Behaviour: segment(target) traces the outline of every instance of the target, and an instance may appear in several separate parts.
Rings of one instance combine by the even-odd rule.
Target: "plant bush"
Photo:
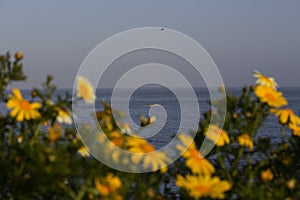
[[[7,109],[0,114],[0,199],[143,199],[257,199],[298,199],[300,195],[298,182],[300,174],[298,169],[300,164],[298,157],[300,150],[300,119],[287,107],[288,103],[281,93],[277,89],[277,85],[274,79],[264,76],[255,70],[254,74],[257,79],[256,86],[244,86],[240,96],[226,95],[226,99],[220,99],[215,102],[216,107],[204,114],[194,139],[188,135],[178,134],[178,145],[173,149],[182,153],[182,157],[168,167],[164,166],[168,159],[166,155],[162,153],[157,157],[130,157],[135,162],[151,168],[152,172],[140,174],[121,172],[108,167],[92,157],[79,138],[72,123],[72,101],[83,101],[89,103],[96,101],[93,89],[86,78],[77,76],[77,99],[72,99],[71,94],[60,95],[56,93],[56,86],[52,83],[53,77],[48,75],[41,88],[32,88],[30,99],[24,99],[21,92],[17,87],[7,91],[7,86],[15,81],[24,81],[26,77],[23,72],[22,59],[22,53],[17,52],[12,62],[9,52],[0,56],[0,104]],[[119,127],[116,123],[119,119],[113,116],[122,117],[122,112],[113,110],[107,103],[103,102],[103,110],[97,111],[96,116],[105,134],[113,144],[130,152],[137,153],[150,153],[156,150],[154,146],[144,139],[131,134],[138,130],[131,130],[128,124],[124,123]],[[279,145],[271,145],[270,138],[258,136],[258,130],[269,115],[276,115],[282,127],[281,133],[272,133],[282,139]],[[212,115],[219,116],[223,109],[218,109],[218,105],[222,105],[222,101],[226,101],[227,108],[224,126],[217,124],[210,125],[210,119]],[[205,136],[217,145],[204,159],[199,150]],[[155,123],[155,117],[148,118],[141,116],[141,127]],[[107,154],[116,162],[120,162],[120,158],[108,149]],[[225,92],[225,87],[220,87],[221,92]],[[87,129],[92,128],[87,125]]]

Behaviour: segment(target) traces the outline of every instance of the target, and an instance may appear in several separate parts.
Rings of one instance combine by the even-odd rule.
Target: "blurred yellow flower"
[[[15,88],[12,90],[13,94],[14,95],[9,95],[9,99],[6,105],[8,109],[13,109],[10,114],[11,117],[16,117],[17,121],[23,121],[24,119],[28,120],[33,119],[37,119],[41,117],[40,112],[39,114],[38,110],[41,106],[42,105],[38,102],[31,103],[24,99],[23,98],[21,93],[19,89]]]
[[[261,172],[261,178],[263,182],[267,182],[272,180],[273,178],[273,174],[271,170],[269,169],[266,170]]]
[[[62,133],[61,127],[56,123],[53,123],[55,124],[51,127],[48,127],[48,140],[52,143],[54,143],[61,137]]]
[[[147,142],[148,141],[143,138],[137,137],[133,136],[135,137],[128,137],[126,144],[127,144],[128,148],[129,151],[135,153],[145,153],[154,152],[155,150],[154,146],[151,144]]]
[[[18,135],[17,137],[17,141],[18,143],[22,143],[24,140],[24,136],[22,135]]]
[[[18,60],[21,60],[23,57],[23,53],[22,52],[18,52],[15,54],[15,58]]]
[[[132,152],[133,153],[131,157],[132,161],[137,164],[141,162],[142,161],[144,169],[151,169],[152,171],[156,171],[161,169],[161,173],[166,171],[167,163],[170,162],[170,157],[169,159],[166,152],[159,151],[155,151],[155,149],[153,145],[149,143],[143,138],[138,137],[134,136],[135,137],[127,137],[126,140],[126,144],[128,151]]]
[[[270,111],[273,113],[279,118],[279,122],[284,125],[285,124],[291,123],[295,124],[299,123],[300,125],[300,118],[294,114],[293,110],[289,109],[290,108],[287,108],[283,109],[275,109]]]
[[[286,186],[290,189],[291,189],[291,190],[295,188],[296,184],[296,180],[294,179],[290,179],[290,180],[286,182]]]
[[[288,104],[285,98],[283,97],[281,92],[276,91],[272,88],[266,86],[258,85],[255,89],[255,91],[254,91],[257,97],[259,97],[260,101],[266,103],[270,106],[275,107],[280,107]]]
[[[112,195],[112,193],[116,192],[122,185],[122,183],[119,177],[112,175],[114,174],[109,173],[106,177],[102,178],[95,178],[95,185],[98,192],[103,196],[107,196]]]
[[[78,153],[83,157],[89,157],[90,155],[90,154],[86,148],[87,147],[83,146],[78,149]]]
[[[290,122],[289,127],[293,132],[294,135],[300,137],[300,124],[295,124],[291,123]]]
[[[208,175],[203,176],[187,175],[186,178],[180,175],[177,175],[176,181],[176,185],[188,191],[190,196],[196,199],[198,199],[204,197],[208,197],[212,199],[224,199],[225,197],[224,191],[225,192],[231,189],[231,184],[227,181],[223,181],[218,178],[220,177],[212,177]]]
[[[64,108],[59,108],[58,111],[57,121],[60,123],[72,124],[72,120],[70,115],[68,111]]]
[[[124,135],[116,131],[114,131],[109,134],[111,142],[115,145],[119,147],[122,147],[123,143],[124,145],[125,140]]]
[[[94,103],[96,96],[95,96],[93,87],[89,81],[85,78],[81,76],[78,76],[77,79],[77,97],[79,98],[83,98],[83,100],[87,103]]]
[[[256,83],[258,85],[260,85],[268,87],[275,89],[277,89],[275,88],[279,86],[278,85],[275,81],[274,78],[270,77],[267,77],[263,75],[259,72],[256,70],[254,70],[254,77],[256,77],[257,78]]]
[[[194,174],[211,174],[215,172],[215,169],[213,165],[206,159],[202,157],[200,153],[196,148],[196,146],[192,138],[193,137],[187,136],[185,134],[181,134],[178,136],[183,145],[184,146],[178,145],[176,147],[179,151],[183,152],[182,157],[186,158],[186,166],[189,167]]]
[[[208,138],[213,141],[216,145],[220,147],[230,143],[230,140],[225,130],[221,129],[215,125],[210,125],[207,130],[205,134],[207,138]]]
[[[253,150],[253,142],[251,138],[248,134],[243,134],[238,137],[238,141],[241,146],[248,147],[252,152]]]

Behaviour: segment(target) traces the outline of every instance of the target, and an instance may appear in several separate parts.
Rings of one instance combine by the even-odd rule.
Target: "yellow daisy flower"
[[[114,131],[109,134],[109,135],[111,142],[115,145],[119,147],[122,147],[125,141],[125,136],[122,134],[116,131]]]
[[[77,97],[79,98],[83,98],[83,100],[87,103],[94,103],[94,102],[96,98],[93,87],[89,81],[85,78],[81,76],[78,76],[77,79]]]
[[[238,141],[241,146],[247,147],[251,150],[249,151],[253,151],[253,142],[251,138],[248,134],[243,134],[238,137]]]
[[[134,153],[131,158],[133,162],[137,164],[141,162],[142,161],[144,169],[151,167],[151,170],[154,171],[161,169],[161,173],[166,171],[167,163],[170,162],[170,158],[168,158],[166,152],[161,152],[155,151],[155,149],[153,145],[148,143],[144,138],[134,137],[127,137],[126,144],[128,151]]]
[[[283,97],[281,92],[275,91],[275,90],[271,88],[266,86],[258,85],[255,89],[255,91],[254,91],[257,97],[259,97],[260,101],[266,103],[270,106],[275,107],[280,107],[288,104],[285,98]]]
[[[184,146],[178,145],[176,146],[179,151],[183,152],[182,156],[185,158],[186,158],[186,166],[189,167],[194,174],[211,174],[215,172],[215,169],[213,165],[206,159],[202,157],[200,153],[196,148],[196,146],[192,138],[192,137],[184,135],[186,134],[181,134],[178,136],[183,145]]]
[[[83,157],[89,157],[90,155],[90,154],[86,148],[87,147],[83,146],[78,149],[78,153]]]
[[[274,78],[270,77],[267,77],[263,75],[259,72],[256,69],[254,72],[254,77],[256,77],[257,78],[256,83],[258,85],[260,85],[268,87],[275,89],[277,89],[275,88],[279,86],[278,85],[275,81]]]
[[[40,112],[39,114],[38,110],[41,106],[42,105],[38,102],[31,103],[24,99],[23,98],[21,93],[19,89],[15,88],[12,90],[13,94],[14,95],[9,95],[9,99],[6,105],[8,109],[13,109],[10,114],[11,117],[16,117],[17,121],[20,121],[33,119],[37,119],[41,117]]]
[[[207,138],[208,138],[213,141],[216,145],[220,147],[230,143],[230,140],[225,130],[221,129],[215,125],[210,125],[208,129],[205,134]]]
[[[98,192],[103,196],[107,196],[112,195],[112,193],[116,192],[122,185],[122,183],[119,177],[112,175],[114,174],[109,173],[106,177],[102,178],[95,178],[95,185]]]
[[[273,178],[273,174],[271,170],[269,169],[266,170],[261,173],[261,178],[263,182],[267,182],[272,180]]]
[[[289,127],[293,132],[293,133],[295,136],[299,136],[300,138],[300,124],[295,124],[291,123],[290,122]]]
[[[272,114],[273,113],[279,118],[279,122],[284,125],[290,123],[296,124],[299,123],[300,125],[300,118],[294,114],[293,110],[289,109],[290,108],[286,108],[284,109],[279,109],[271,110]]]
[[[212,199],[224,199],[225,197],[224,191],[225,192],[231,189],[231,184],[227,181],[223,181],[218,178],[220,177],[210,177],[209,175],[203,176],[187,175],[186,178],[180,175],[177,175],[176,181],[176,185],[188,191],[190,196],[196,199],[198,199],[204,197],[208,197]]]
[[[51,127],[48,127],[48,140],[52,143],[54,143],[61,137],[62,133],[61,127],[56,123]]]
[[[60,123],[72,124],[72,120],[70,115],[66,109],[64,108],[59,108],[58,111],[57,121]]]

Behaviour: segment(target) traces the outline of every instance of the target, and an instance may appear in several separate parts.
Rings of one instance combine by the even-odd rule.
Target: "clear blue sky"
[[[138,27],[152,26],[165,27],[177,30],[190,36],[200,43],[210,54],[219,68],[227,86],[240,86],[253,83],[252,72],[255,69],[276,78],[281,86],[300,86],[300,1],[263,1],[259,0],[247,1],[176,1],[172,0],[156,1],[143,1],[139,0],[131,1],[105,1],[59,0],[46,1],[36,0],[19,1],[13,0],[0,0],[0,53],[20,51],[24,52],[25,58],[24,62],[25,71],[29,78],[24,87],[32,86],[43,82],[47,74],[53,74],[59,87],[72,87],[76,72],[86,55],[99,43],[112,35],[125,30]]]

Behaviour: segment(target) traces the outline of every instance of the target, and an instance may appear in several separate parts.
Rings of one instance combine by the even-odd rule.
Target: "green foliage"
[[[229,180],[232,185],[232,190],[228,192],[228,196],[234,199],[298,199],[300,196],[298,183],[296,180],[299,180],[299,168],[300,164],[299,153],[299,149],[300,140],[298,136],[292,135],[289,137],[289,141],[285,141],[284,134],[282,138],[282,143],[278,145],[271,145],[270,141],[271,137],[261,137],[257,132],[267,117],[270,116],[270,107],[265,103],[261,103],[254,93],[254,87],[245,86],[242,90],[241,95],[237,97],[229,94],[226,95],[227,110],[226,114],[225,123],[223,128],[227,133],[230,139],[230,144],[220,147],[216,147],[211,151],[209,155],[217,170],[216,174],[220,177]],[[210,121],[211,115],[219,115],[218,105],[222,105],[221,100],[218,100],[216,108],[205,113],[204,118],[199,124],[199,128],[195,140],[198,147],[200,147],[204,139],[205,131]],[[238,137],[243,134],[248,134],[254,142],[254,149],[252,152],[249,148],[241,146],[238,141]],[[271,180],[263,180],[262,174],[267,168],[271,170],[273,177]],[[289,185],[288,182],[295,179],[295,185]],[[274,133],[280,138],[280,133]],[[285,125],[282,125],[283,134]]]
[[[176,199],[180,193],[181,199],[192,199],[190,192],[182,188],[176,187],[175,183],[177,174],[191,174],[191,170],[186,164],[186,159],[182,157],[170,166],[165,174],[158,171],[141,174],[134,174],[117,171],[104,165],[89,155],[78,136],[73,125],[63,124],[58,120],[62,111],[70,117],[71,111],[72,98],[70,94],[58,95],[56,86],[52,83],[53,77],[48,75],[41,89],[33,88],[31,92],[31,97],[28,101],[29,105],[37,101],[41,106],[37,109],[41,116],[36,119],[17,120],[8,110],[0,114],[0,199],[143,199]],[[267,103],[262,103],[255,93],[255,87],[244,86],[240,96],[226,95],[226,99],[221,99],[214,102],[215,107],[204,114],[204,118],[199,123],[199,129],[194,141],[199,149],[205,137],[212,114],[216,117],[223,116],[221,107],[225,100],[227,107],[223,129],[230,139],[230,143],[215,147],[208,156],[217,171],[212,176],[231,182],[231,190],[226,193],[226,197],[232,199],[298,199],[300,195],[299,185],[300,175],[299,171],[300,163],[300,139],[296,134],[290,135],[287,141],[284,132],[287,126],[282,124],[282,133],[273,133],[278,135],[282,134],[282,142],[278,145],[271,145],[270,138],[258,136],[258,131],[272,109]],[[23,57],[22,53],[17,53],[13,62],[9,53],[0,56],[0,103],[6,105],[11,97],[5,94],[11,92],[6,90],[8,85],[15,81],[22,81],[26,79],[21,62]],[[116,122],[123,115],[115,111],[106,103],[102,102],[103,110],[96,113],[100,126],[110,139],[114,139],[110,132],[121,132]],[[117,179],[109,178],[115,184],[121,181],[121,186],[113,190],[103,183],[111,174]],[[148,118],[141,116],[141,126],[148,126],[155,122],[155,118]],[[253,143],[253,148],[241,143],[241,135],[248,136]],[[222,127],[221,123],[214,125]],[[113,116],[114,111],[119,114]],[[98,185],[102,183],[103,189]],[[209,199],[208,195],[203,199]],[[107,195],[104,191],[109,191]]]
[[[56,95],[56,87],[52,83],[53,77],[47,76],[46,81],[42,85],[42,89],[34,88],[31,92],[31,98],[28,102],[40,102],[42,106],[39,110],[41,117],[35,120],[25,120],[21,122],[10,116],[9,110],[0,116],[0,199],[91,199],[100,198],[101,196],[95,185],[95,177],[104,177],[109,173],[119,176],[122,182],[122,186],[117,193],[125,198],[142,196],[147,199],[151,199],[158,195],[162,177],[161,173],[135,174],[131,174],[119,172],[107,167],[90,156],[85,157],[79,154],[79,149],[83,146],[72,125],[60,125],[62,133],[54,142],[49,139],[49,128],[53,127],[57,120],[59,113],[59,109],[63,109],[71,113],[71,94],[60,95]],[[4,96],[6,86],[14,81],[24,80],[21,59],[17,59],[11,63],[9,53],[0,57],[1,104],[7,103],[7,96]],[[112,117],[111,107],[105,105],[105,110],[97,114]],[[107,199],[113,199],[112,197],[106,196]],[[105,123],[100,120],[100,125]],[[112,126],[116,126],[115,122]]]
[[[23,72],[21,60],[23,56],[22,55],[20,52],[16,53],[14,62],[11,62],[10,57],[10,53],[8,52],[4,55],[0,55],[0,100],[3,100],[4,96],[4,92],[6,87],[13,81],[19,81],[27,79]]]

